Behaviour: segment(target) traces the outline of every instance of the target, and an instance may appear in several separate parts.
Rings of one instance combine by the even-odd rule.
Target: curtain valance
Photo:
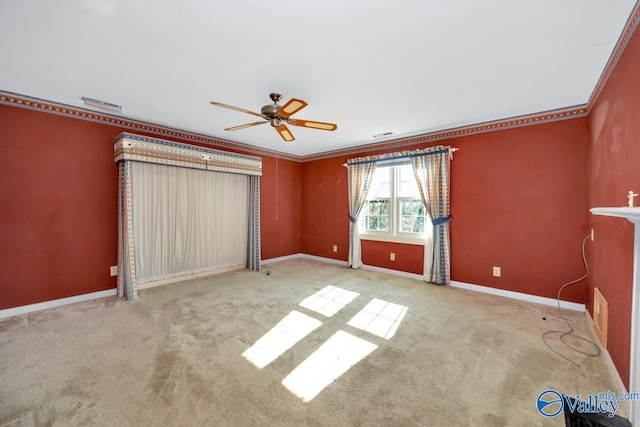
[[[416,157],[428,155],[434,155],[444,153],[449,153],[458,149],[442,146],[437,146],[424,149],[419,149],[410,151],[406,150],[397,152],[374,155],[350,159],[347,161],[346,166],[361,164],[372,163],[404,159],[410,159]]]
[[[116,139],[114,146],[115,162],[126,161],[136,161],[220,172],[225,172],[256,176],[262,176],[262,158],[178,143],[129,133],[122,133]]]

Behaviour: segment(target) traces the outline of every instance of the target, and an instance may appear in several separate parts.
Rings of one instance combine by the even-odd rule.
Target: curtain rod
[[[352,165],[370,163],[376,163],[386,161],[391,161],[399,159],[409,158],[421,156],[426,155],[432,155],[439,154],[444,152],[448,152],[451,154],[459,150],[459,148],[454,147],[435,151],[426,153],[410,154],[401,156],[393,157],[388,159],[374,160],[367,160],[356,162],[350,163]],[[345,163],[341,166],[346,167],[349,165],[348,163]]]

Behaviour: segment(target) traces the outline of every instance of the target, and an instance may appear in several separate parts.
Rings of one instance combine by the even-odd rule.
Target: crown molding
[[[376,144],[362,145],[341,150],[337,150],[305,156],[296,156],[219,139],[196,133],[181,130],[146,122],[133,120],[109,114],[96,112],[91,110],[4,91],[0,91],[0,104],[1,104],[105,124],[117,127],[146,132],[151,134],[174,138],[187,142],[198,142],[212,147],[230,149],[252,154],[263,155],[299,162],[306,162],[328,158],[337,157],[375,151],[404,148],[412,145],[429,143],[450,138],[531,125],[586,116],[588,112],[585,105],[556,110],[529,115],[483,123],[398,139]]]
[[[234,150],[248,153],[273,157],[300,162],[300,157],[283,153],[211,137],[204,135],[142,121],[134,120],[118,116],[77,107],[10,92],[0,90],[0,104],[38,111],[83,120],[95,122],[126,129],[140,131],[164,137],[175,138],[185,142],[194,142],[204,144],[211,147]]]
[[[637,27],[640,20],[640,1],[636,1],[635,5],[628,19],[615,47],[593,92],[587,104],[587,111],[590,112],[607,82],[630,39]]]
[[[406,149],[413,145],[431,143],[452,138],[494,131],[502,130],[582,117],[588,115],[587,104],[528,115],[482,123],[413,136],[389,141],[377,144],[364,145],[301,157],[302,162],[313,161],[328,158],[354,155],[367,152],[395,149]]]

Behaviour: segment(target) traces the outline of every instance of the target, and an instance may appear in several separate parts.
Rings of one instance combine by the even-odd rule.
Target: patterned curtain
[[[358,226],[358,217],[364,205],[371,184],[373,173],[375,169],[375,162],[362,162],[353,164],[351,160],[347,162],[348,174],[348,178],[349,218],[350,222],[349,235],[349,264],[353,269],[358,268],[362,265],[361,256],[361,247]]]
[[[450,248],[449,239],[450,203],[449,187],[450,179],[450,152],[449,147],[438,146],[425,150],[424,155],[412,157],[412,163],[416,179],[421,195],[422,200],[433,223],[433,238],[430,245],[425,245],[424,275],[426,281],[442,285],[447,284],[450,280]]]
[[[130,300],[137,299],[139,279],[136,275],[136,265],[134,237],[133,190],[132,180],[136,179],[132,170],[132,162],[139,162],[164,165],[199,170],[247,175],[248,234],[247,239],[246,268],[260,271],[260,177],[262,173],[262,160],[258,157],[232,153],[127,133],[122,133],[116,140],[114,147],[114,161],[119,164],[118,239],[118,272],[117,283],[119,296]]]
[[[247,183],[248,211],[249,216],[248,221],[247,248],[247,254],[245,267],[251,270],[258,271],[261,269],[260,262],[261,257],[260,244],[260,176],[247,176]]]
[[[117,280],[118,296],[131,300],[137,298],[137,293],[133,236],[132,194],[131,175],[131,166],[130,162],[121,162],[119,165],[119,191],[118,214],[118,273]]]

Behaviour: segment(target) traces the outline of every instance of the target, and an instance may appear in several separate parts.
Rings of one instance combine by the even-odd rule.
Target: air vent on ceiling
[[[102,109],[108,111],[119,113],[121,113],[122,107],[119,105],[100,100],[90,98],[82,96],[81,98],[85,104],[85,105],[93,107]]]
[[[373,138],[379,138],[388,136],[393,135],[393,132],[389,131],[385,132],[376,134],[373,135]]]

